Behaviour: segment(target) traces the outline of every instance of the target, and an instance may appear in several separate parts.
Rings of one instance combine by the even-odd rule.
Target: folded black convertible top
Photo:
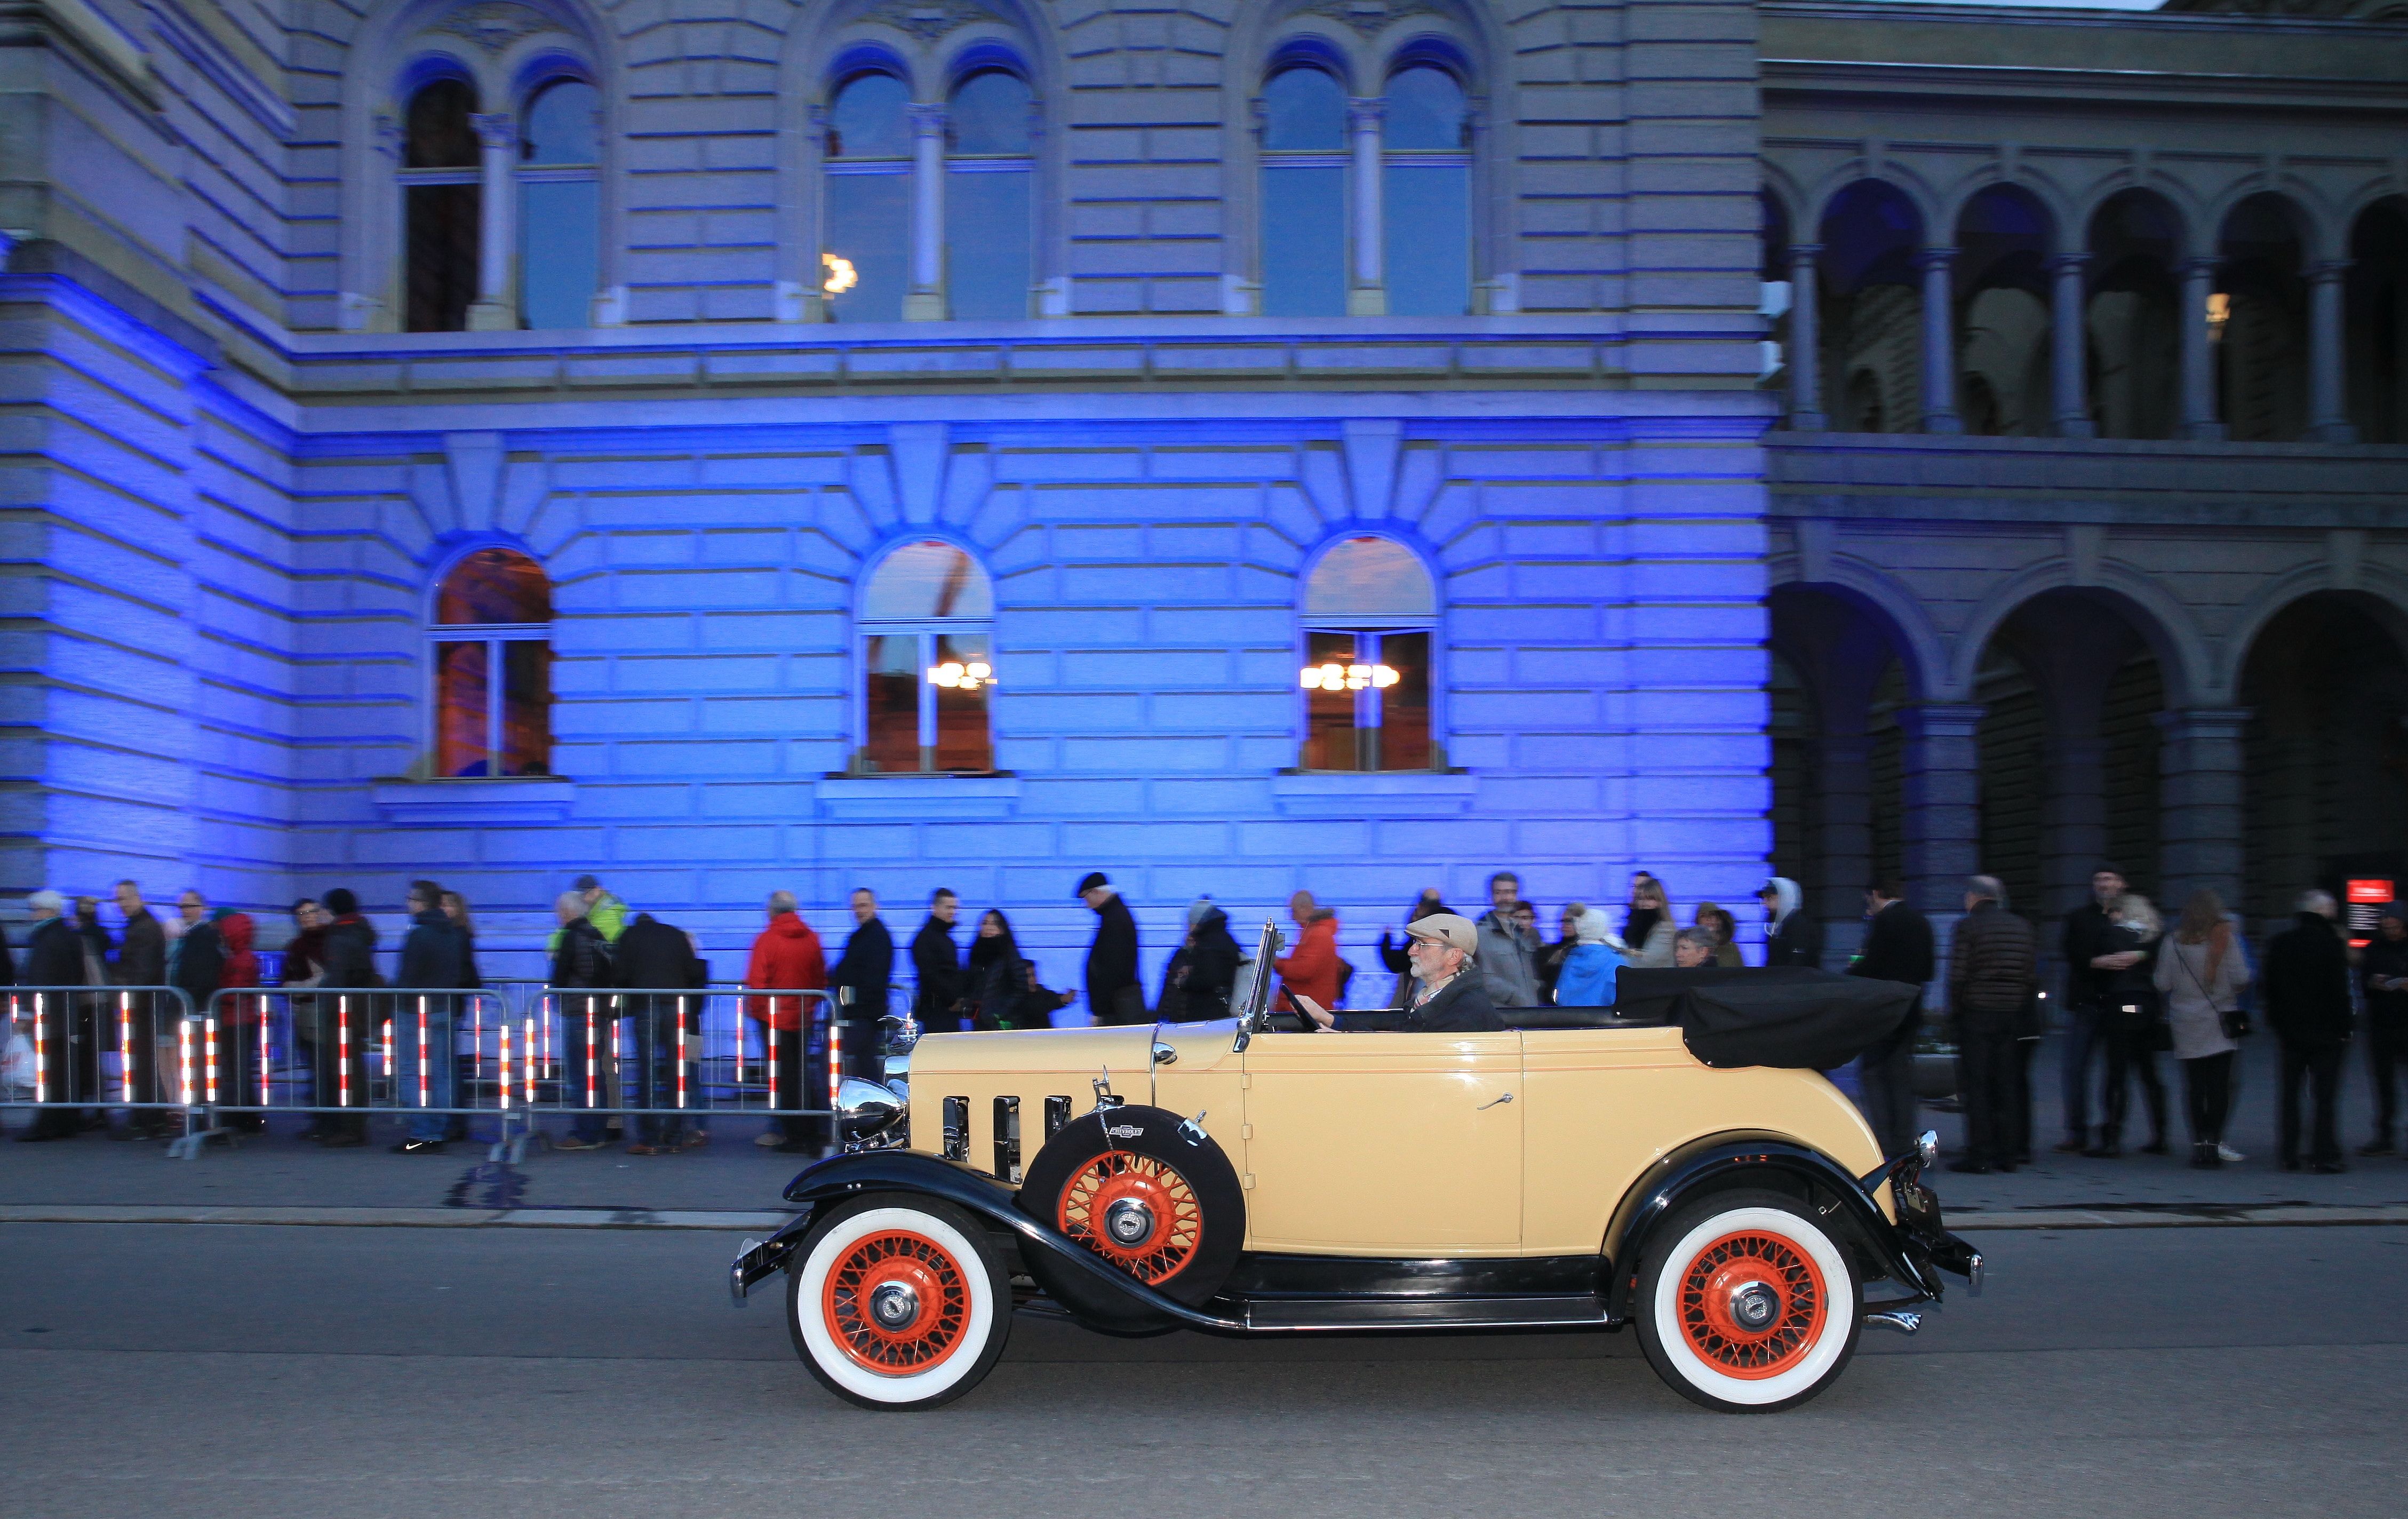
[[[1921,989],[1905,983],[1841,975],[1811,967],[1667,969],[1625,967],[1616,974],[1616,1009],[1625,1017],[1678,1025],[1690,1053],[1706,1065],[1725,1068],[1756,1066],[1828,1070],[1846,1064],[1899,1028]]]

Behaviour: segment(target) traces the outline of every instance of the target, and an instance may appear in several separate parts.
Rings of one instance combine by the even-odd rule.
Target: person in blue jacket
[[[1607,914],[1598,908],[1587,908],[1572,924],[1576,944],[1565,954],[1555,985],[1555,1004],[1568,1007],[1607,1007],[1614,1003],[1617,972],[1624,961],[1612,946],[1613,938]]]

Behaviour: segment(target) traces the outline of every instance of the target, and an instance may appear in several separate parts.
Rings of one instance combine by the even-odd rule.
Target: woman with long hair
[[[2121,1154],[2120,1140],[2129,1103],[2128,1074],[2139,1081],[2149,1113],[2152,1136],[2142,1154],[2166,1154],[2166,1096],[2155,1057],[2162,1036],[2161,1002],[2155,978],[2163,931],[2162,921],[2147,898],[2128,891],[2108,906],[2109,929],[2100,941],[2102,953],[2140,952],[2141,959],[2114,974],[2105,997],[2106,1047],[2105,1120],[2099,1142],[2082,1153],[2091,1158],[2111,1158]]]
[[[2240,996],[2251,975],[2217,893],[2202,887],[2190,895],[2176,928],[2158,957],[2152,982],[2164,996],[2173,1052],[2182,1068],[2194,1168],[2217,1168],[2223,1165],[2221,1145],[2231,1101],[2231,1077],[2238,1048],[2234,1034],[2240,1027]]]
[[[456,983],[460,988],[481,989],[482,982],[476,957],[476,929],[465,896],[455,891],[445,890],[441,893],[440,905],[442,911],[460,934],[463,946],[460,971],[461,979]]]
[[[1630,964],[1636,967],[1655,968],[1674,967],[1674,941],[1678,931],[1663,883],[1647,871],[1635,872],[1623,936]]]

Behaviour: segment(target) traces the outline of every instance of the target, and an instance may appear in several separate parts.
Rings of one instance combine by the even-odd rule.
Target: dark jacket
[[[858,925],[847,940],[835,967],[829,972],[828,984],[832,995],[846,987],[852,990],[851,1007],[839,1010],[846,1021],[873,1022],[887,1014],[895,953],[893,939],[882,920],[874,915]]]
[[[1904,901],[1893,901],[1870,917],[1857,960],[1848,968],[1850,974],[1921,986],[1932,979],[1935,969],[1934,933],[1928,919]]]
[[[1138,985],[1139,943],[1133,918],[1124,900],[1116,893],[1107,897],[1097,912],[1097,928],[1085,963],[1086,990],[1091,1016],[1099,1025],[1121,1021],[1115,1000],[1122,989]]]
[[[1996,901],[1983,900],[1958,921],[1954,932],[1948,978],[1949,1004],[1961,1025],[1986,1033],[2005,1033],[2017,1024],[2037,988],[2037,933],[2027,921],[2000,908]]]
[[[1790,912],[1768,941],[1767,967],[1800,966],[1815,968],[1820,966],[1824,937],[1821,920],[1812,917],[1802,907]]]
[[[622,987],[642,989],[700,988],[708,983],[707,968],[683,931],[642,912],[624,929],[612,951],[614,983]]]
[[[312,977],[322,976],[326,967],[327,955],[327,927],[321,925],[296,932],[288,941],[283,952],[280,973],[280,982],[289,985],[310,981]]]
[[[63,916],[43,920],[36,925],[27,942],[22,984],[34,986],[84,985],[85,972],[82,939],[71,922]]]
[[[462,988],[480,989],[484,986],[476,951],[476,937],[472,931],[455,926],[460,945],[460,978],[454,984]]]
[[[337,917],[324,931],[325,969],[320,986],[335,988],[366,988],[384,985],[375,967],[374,953],[379,937],[373,925],[357,913]]]
[[[164,985],[166,970],[166,943],[162,924],[145,907],[128,919],[116,954],[115,982],[121,985]]]
[[[1400,1025],[1402,1031],[1459,1033],[1498,1031],[1502,1026],[1482,980],[1472,965],[1466,965],[1458,975],[1418,1009],[1408,1009]]]
[[[921,1022],[958,1020],[960,1007],[971,991],[949,924],[930,915],[911,941],[911,957],[917,983],[913,1017]]]
[[[2113,951],[2109,941],[2115,930],[2104,908],[2094,900],[2068,913],[2063,921],[2061,951],[2067,968],[2066,997],[2071,1006],[2081,1009],[2096,1009],[2106,1005],[2115,972],[2092,968],[2090,961]]]
[[[2345,944],[2334,924],[2316,912],[2297,913],[2293,927],[2273,937],[2269,944],[2260,977],[2268,1025],[2287,1044],[2315,1046],[2345,1043],[2354,1029]]]
[[[2129,1008],[2137,1010],[2129,1016],[2154,1022],[2161,996],[2154,982],[2157,958],[2164,936],[2144,939],[2137,929],[2112,923],[2100,953],[2138,952],[2142,958],[2122,970],[2100,973],[2104,1006],[2117,1010]]]
[[[2361,953],[2360,972],[2369,1017],[2388,1020],[2408,1020],[2408,991],[2377,991],[2371,984],[2374,979],[2395,980],[2408,977],[2408,937],[2396,941],[2386,939],[2378,932]]]
[[[170,983],[184,991],[195,1011],[205,1011],[209,998],[222,985],[226,949],[218,924],[206,921],[188,926],[173,948],[169,970]]]
[[[1158,1014],[1168,1021],[1201,1021],[1229,1016],[1229,1001],[1243,953],[1228,930],[1226,914],[1213,907],[1201,917],[1191,931],[1192,944],[1183,950],[1183,971],[1175,987],[1167,987]]]
[[[610,986],[614,980],[610,943],[587,916],[580,916],[564,926],[559,933],[550,976],[550,984],[555,988],[581,989]]]
[[[399,969],[393,985],[407,988],[455,988],[465,969],[465,937],[438,906],[416,913],[403,941]]]

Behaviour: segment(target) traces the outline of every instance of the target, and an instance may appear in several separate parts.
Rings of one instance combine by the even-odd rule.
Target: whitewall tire
[[[934,1408],[964,1394],[982,1382],[1002,1354],[1010,1330],[1012,1305],[1008,1272],[984,1229],[959,1209],[937,1199],[889,1194],[845,1203],[813,1226],[789,1269],[788,1320],[797,1351],[817,1380],[840,1397],[865,1408],[897,1411]]]
[[[1814,1397],[1838,1377],[1854,1354],[1861,1330],[1861,1289],[1849,1251],[1802,1204],[1769,1191],[1718,1194],[1684,1209],[1652,1233],[1641,1257],[1631,1311],[1647,1359],[1669,1385],[1698,1404],[1725,1412],[1766,1412],[1792,1407]]]

